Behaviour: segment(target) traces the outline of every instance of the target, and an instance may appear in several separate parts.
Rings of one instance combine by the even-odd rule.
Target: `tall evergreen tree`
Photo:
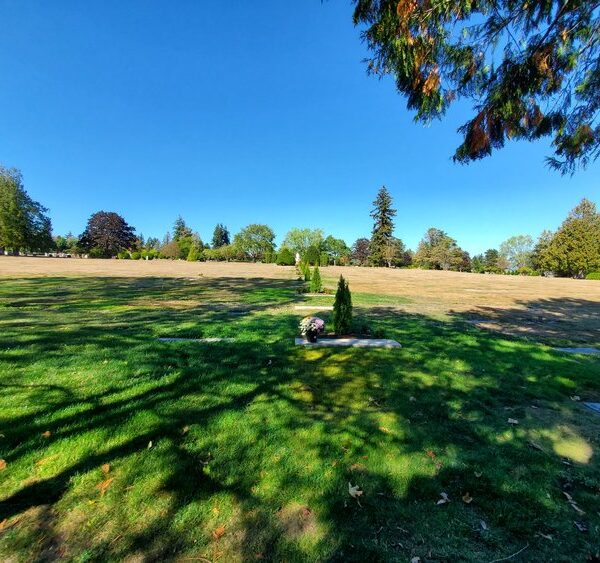
[[[374,221],[370,246],[370,261],[373,265],[378,266],[391,265],[386,258],[393,235],[394,223],[393,219],[396,214],[396,210],[392,206],[392,199],[390,194],[386,187],[382,186],[378,192],[376,199],[373,203],[374,208],[370,214]]]
[[[10,249],[15,252],[21,249],[33,251],[43,251],[50,250],[54,245],[51,233],[51,222],[47,214],[48,210],[29,196],[24,188],[21,173],[16,169],[8,169],[0,166],[0,248]]]
[[[180,216],[178,216],[174,224],[173,229],[173,240],[178,242],[182,239],[192,236],[192,230],[187,225],[184,219]]]
[[[230,239],[230,235],[229,231],[223,224],[219,223],[215,227],[213,234],[212,241],[212,248],[219,248],[223,246],[229,245],[231,243]]]
[[[600,12],[597,0],[355,0],[354,22],[362,28],[363,37],[372,55],[368,60],[368,71],[379,77],[390,75],[394,80],[397,91],[406,99],[408,108],[416,112],[416,120],[425,122],[444,117],[452,103],[470,101],[473,107],[471,118],[459,130],[465,137],[455,154],[455,161],[468,162],[489,155],[510,139],[532,140],[551,135],[554,155],[548,159],[550,165],[568,173],[600,156],[600,44],[598,40]]]
[[[569,214],[546,248],[542,253],[541,260],[542,269],[550,270],[560,276],[577,277],[584,277],[588,272],[600,270],[600,216],[594,203],[584,198]]]

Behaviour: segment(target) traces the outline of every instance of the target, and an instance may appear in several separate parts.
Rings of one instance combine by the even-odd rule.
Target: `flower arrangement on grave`
[[[317,317],[304,317],[300,323],[300,328],[301,334],[307,338],[311,342],[316,342],[318,335],[324,331],[325,326],[325,322],[321,319]]]

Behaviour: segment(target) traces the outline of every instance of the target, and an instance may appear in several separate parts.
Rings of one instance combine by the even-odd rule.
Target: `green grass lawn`
[[[292,346],[299,318],[291,306],[302,299],[293,282],[283,280],[197,279],[34,278],[0,280],[0,457],[7,464],[0,472],[0,559],[14,561],[50,560],[313,561],[411,561],[491,561],[520,552],[511,561],[583,561],[600,550],[600,419],[570,397],[600,400],[600,359],[592,357],[561,355],[544,346],[481,331],[462,322],[402,314],[374,296],[355,296],[359,316],[404,346],[398,350],[357,349],[309,350]],[[236,337],[236,344],[160,343],[158,336]],[[349,494],[349,483],[364,492],[356,499]],[[444,492],[451,502],[437,505]]]

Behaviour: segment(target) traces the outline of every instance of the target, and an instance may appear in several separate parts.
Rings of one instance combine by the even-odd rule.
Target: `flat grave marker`
[[[318,339],[317,342],[310,342],[303,338],[295,338],[295,345],[300,346],[320,348],[327,347],[348,347],[371,348],[401,348],[401,344],[395,340],[385,339],[372,339],[350,338],[328,338]]]

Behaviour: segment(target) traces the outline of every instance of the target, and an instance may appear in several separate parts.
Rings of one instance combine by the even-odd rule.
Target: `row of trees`
[[[503,242],[498,249],[488,249],[485,253],[471,257],[448,233],[437,228],[429,228],[413,254],[394,233],[396,212],[390,193],[384,185],[378,192],[371,213],[373,228],[370,238],[358,238],[350,248],[343,239],[325,235],[322,229],[293,228],[286,234],[280,249],[276,251],[274,231],[266,224],[249,224],[232,237],[226,226],[220,223],[215,226],[210,244],[205,244],[198,233],[193,231],[182,217],[177,217],[172,230],[162,240],[137,236],[134,228],[115,212],[98,211],[91,216],[83,233],[78,237],[71,235],[52,237],[51,222],[46,209],[27,195],[19,170],[0,167],[0,249],[11,251],[45,252],[54,251],[98,257],[186,259],[191,260],[239,260],[262,261],[286,265],[293,265],[298,257],[309,265],[351,265],[385,267],[416,267],[429,269],[500,273],[545,274],[582,278],[589,273],[600,271],[600,215],[594,203],[584,198],[571,212],[556,232],[544,231],[536,242],[530,235],[514,236]]]

